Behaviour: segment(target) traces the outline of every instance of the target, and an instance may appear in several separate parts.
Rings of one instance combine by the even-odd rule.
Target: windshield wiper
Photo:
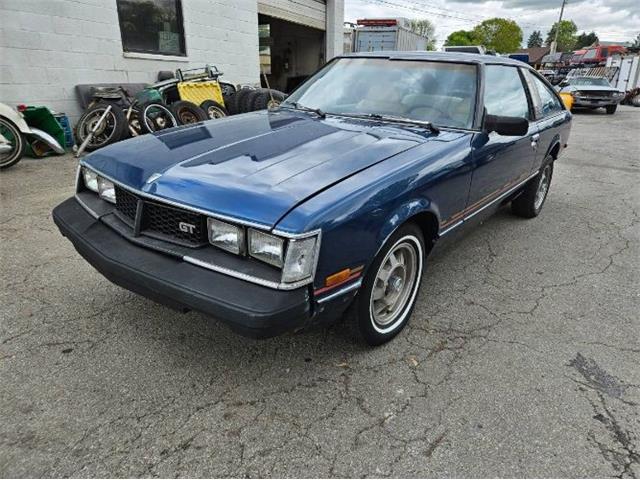
[[[346,113],[341,115],[358,118],[366,118],[383,121],[425,127],[431,130],[432,133],[436,134],[440,133],[440,129],[431,122],[404,117],[392,115],[385,115],[373,113],[363,114],[358,114]]]
[[[315,113],[319,117],[323,119],[326,118],[326,113],[322,110],[318,108],[313,108],[301,105],[300,103],[296,102],[293,102],[289,103],[284,103],[280,105],[286,107],[290,106],[297,110],[300,110]]]

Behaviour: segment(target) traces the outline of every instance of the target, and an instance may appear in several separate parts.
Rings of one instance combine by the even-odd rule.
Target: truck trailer
[[[353,52],[359,52],[388,51],[409,51],[426,50],[428,38],[418,34],[409,29],[409,20],[401,19],[362,19],[357,21],[358,27],[354,29],[353,42]]]

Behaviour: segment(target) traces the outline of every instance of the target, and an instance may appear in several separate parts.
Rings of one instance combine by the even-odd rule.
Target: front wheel
[[[616,112],[617,108],[617,104],[615,105],[609,105],[605,107],[606,109],[606,113],[609,114],[613,114]]]
[[[524,218],[533,218],[539,215],[548,194],[553,173],[553,163],[550,159],[535,177],[529,181],[520,195],[512,201],[511,205],[513,213]]]
[[[355,327],[360,337],[368,344],[374,346],[388,342],[398,334],[406,325],[414,308],[422,276],[425,253],[424,239],[420,228],[414,224],[406,224],[398,229],[387,241],[369,268],[359,293],[354,301],[353,310]]]
[[[25,139],[14,123],[7,119],[0,116],[0,134],[2,138],[0,142],[0,169],[4,169],[14,165],[20,161],[24,153],[26,146]]]

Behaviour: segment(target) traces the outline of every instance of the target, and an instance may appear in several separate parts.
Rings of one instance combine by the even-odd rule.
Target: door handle
[[[540,137],[541,136],[537,133],[531,136],[531,146],[533,149],[537,149],[537,144]]]

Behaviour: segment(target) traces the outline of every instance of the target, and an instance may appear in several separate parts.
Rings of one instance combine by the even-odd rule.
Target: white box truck
[[[358,27],[354,29],[353,42],[353,52],[390,51],[408,51],[425,50],[428,38],[414,32],[408,28],[409,21],[405,19],[362,19],[357,21]]]

